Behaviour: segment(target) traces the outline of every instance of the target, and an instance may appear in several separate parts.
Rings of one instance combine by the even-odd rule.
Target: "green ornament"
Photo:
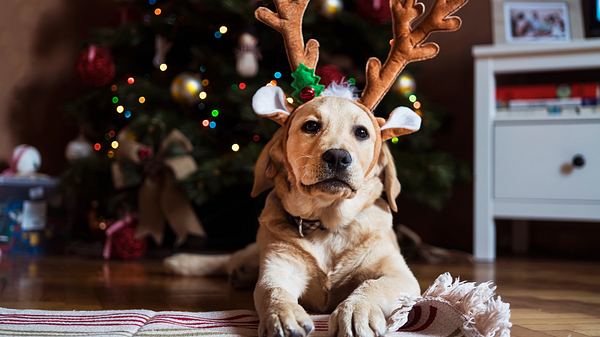
[[[315,69],[308,68],[304,64],[300,64],[297,68],[291,75],[294,80],[291,85],[294,90],[292,97],[298,101],[305,102],[300,96],[301,91],[307,87],[311,87],[314,91],[314,97],[318,97],[326,87],[323,85],[319,84],[321,77],[315,74]]]

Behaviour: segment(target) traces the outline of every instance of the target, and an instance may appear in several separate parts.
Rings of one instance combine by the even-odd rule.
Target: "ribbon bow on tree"
[[[113,163],[112,170],[113,182],[116,188],[132,186],[131,179],[127,180],[125,166],[128,162],[137,165],[143,165],[144,177],[138,192],[138,205],[139,221],[136,231],[136,237],[140,238],[149,235],[154,239],[157,244],[162,244],[165,222],[168,222],[177,236],[176,244],[178,245],[184,242],[188,234],[204,237],[206,234],[190,204],[190,200],[177,185],[176,182],[189,176],[197,170],[197,165],[190,153],[194,147],[186,136],[178,130],[174,129],[161,142],[158,153],[154,155],[149,147],[135,141],[128,135],[128,131],[124,128],[118,135],[119,146],[116,156],[118,160]]]

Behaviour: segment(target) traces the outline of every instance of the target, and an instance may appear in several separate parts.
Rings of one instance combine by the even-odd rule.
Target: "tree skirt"
[[[246,310],[222,311],[198,313],[166,311],[158,312],[143,310],[101,311],[63,311],[17,310],[0,308],[0,336],[93,336],[97,337],[134,336],[256,336],[258,320],[255,312]],[[475,284],[453,280],[449,273],[440,276],[422,297],[410,299],[406,298],[400,299],[401,306],[391,316],[388,323],[390,333],[386,336],[411,337],[421,336],[440,337],[509,337],[511,324],[509,320],[510,314],[509,305],[494,297],[495,286],[490,283]],[[310,335],[316,337],[327,336],[328,315],[314,315],[313,319],[315,324],[315,331]]]

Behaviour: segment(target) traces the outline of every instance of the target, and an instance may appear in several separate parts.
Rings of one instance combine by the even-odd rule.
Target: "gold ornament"
[[[321,13],[326,17],[333,17],[343,9],[342,1],[340,0],[323,0],[322,3]]]
[[[408,96],[414,93],[416,89],[416,83],[414,77],[408,73],[403,73],[398,79],[395,86],[397,91],[402,94],[406,96]]]
[[[171,92],[173,99],[177,102],[182,104],[191,105],[200,101],[200,97],[199,96],[202,91],[203,86],[202,85],[200,75],[191,73],[185,72],[176,76],[173,80],[171,87]]]

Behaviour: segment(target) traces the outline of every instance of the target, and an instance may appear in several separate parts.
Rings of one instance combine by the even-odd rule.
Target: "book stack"
[[[552,114],[573,113],[577,114],[582,113],[593,113],[599,111],[597,108],[600,97],[600,82],[585,82],[583,83],[561,84],[512,85],[498,86],[496,92],[497,112],[502,113],[539,113]]]

